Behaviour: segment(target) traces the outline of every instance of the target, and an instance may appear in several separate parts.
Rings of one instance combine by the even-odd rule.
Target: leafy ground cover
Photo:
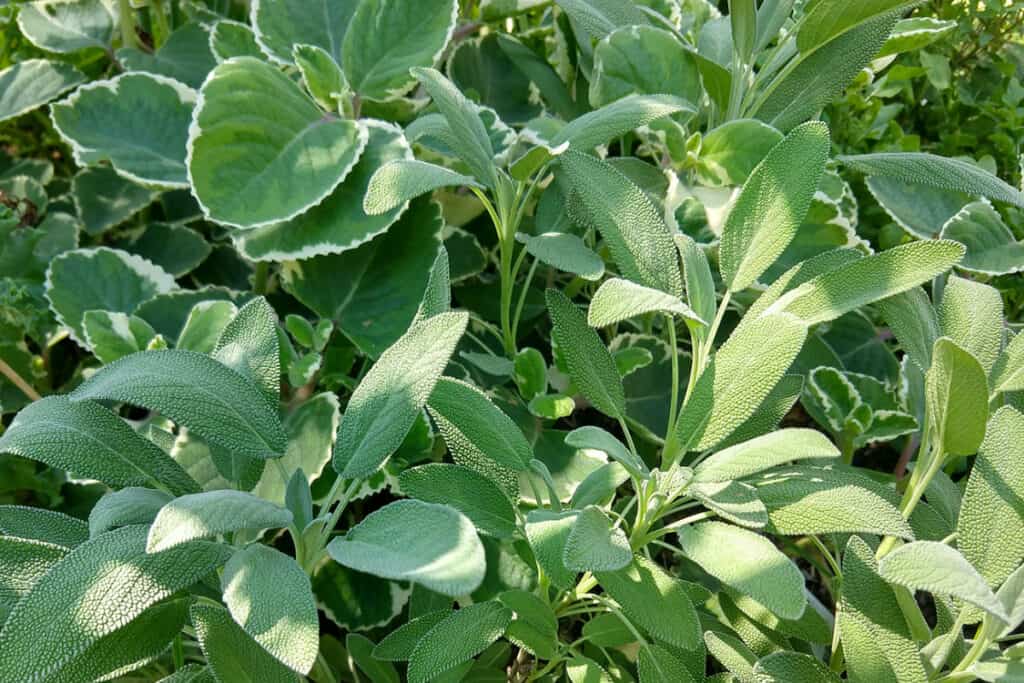
[[[211,683],[496,681],[789,683],[1018,681],[1024,673],[1024,401],[1022,141],[1024,58],[1021,3],[803,0],[452,0],[47,0],[0,4],[0,681],[70,683],[103,680]]]

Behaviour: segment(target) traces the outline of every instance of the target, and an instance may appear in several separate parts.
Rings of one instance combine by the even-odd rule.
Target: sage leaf
[[[948,455],[970,455],[976,452],[984,437],[988,413],[988,386],[984,370],[976,358],[947,337],[942,337],[935,342],[932,354],[932,365],[926,374],[925,381],[926,400],[929,423],[938,435],[938,444]]]
[[[393,345],[383,353],[353,393],[342,419],[333,459],[334,468],[346,478],[366,477],[375,472],[400,445],[432,392],[466,327],[468,316],[464,313],[442,313],[415,324]]]
[[[435,626],[451,614],[451,609],[442,609],[427,613],[411,619],[388,634],[373,648],[373,658],[383,661],[407,661],[411,656],[418,642]]]
[[[771,654],[758,660],[754,668],[755,683],[840,683],[840,677],[814,656],[802,653],[783,651]]]
[[[621,379],[612,356],[595,331],[588,326],[585,317],[562,292],[552,289],[546,291],[546,299],[553,325],[552,338],[565,359],[571,378],[583,396],[602,412],[614,418],[623,419],[626,412],[624,392]]]
[[[539,566],[541,567],[553,585],[564,590],[571,588],[575,581],[576,572],[567,568],[563,560],[566,544],[578,514],[576,511],[554,512],[543,509],[529,511],[526,518],[525,534]]]
[[[572,273],[590,281],[598,281],[604,273],[605,267],[600,256],[587,247],[581,238],[569,233],[548,232],[537,235],[517,235],[517,239],[523,242],[527,252],[539,261],[563,271]]]
[[[413,500],[399,500],[370,514],[343,536],[331,541],[327,549],[332,558],[344,566],[386,578],[418,583],[432,590],[454,597],[469,594],[479,586],[484,577],[484,549],[471,522],[451,507]]]
[[[150,527],[146,547],[147,552],[156,553],[191,541],[245,529],[286,528],[292,521],[292,514],[274,503],[262,500],[246,492],[229,490],[218,490],[180,496],[162,507]]]
[[[691,326],[707,326],[709,322],[702,319],[685,303],[680,299],[664,292],[618,278],[609,278],[602,283],[592,298],[588,312],[588,324],[593,327],[605,327],[632,318],[651,313],[661,313],[671,316],[678,316]]]
[[[723,226],[720,249],[720,267],[723,279],[731,291],[742,291],[754,283],[782,254],[794,238],[803,222],[822,177],[829,150],[829,129],[821,122],[810,122],[795,128],[754,168],[735,201]]]
[[[839,450],[821,433],[811,429],[789,428],[766,434],[719,451],[699,463],[694,470],[694,482],[722,482],[743,478],[795,460],[839,457]]]
[[[994,287],[952,275],[947,280],[937,311],[938,320],[943,334],[977,359],[988,377],[1002,348],[1004,332],[1003,317],[1003,302],[1000,292]]]
[[[276,408],[280,393],[280,356],[276,314],[264,297],[257,297],[244,305],[223,329],[216,341],[212,356],[221,363],[253,381],[262,391],[270,405]]]
[[[876,0],[852,7],[838,0],[825,0],[812,7],[797,34],[797,47],[801,53],[809,52],[837,37],[854,29],[871,19],[898,11],[905,11],[917,4],[912,0]]]
[[[481,652],[503,635],[513,616],[513,611],[494,600],[467,606],[452,613],[432,628],[419,640],[410,657],[408,675],[410,683],[425,683],[467,661]]]
[[[142,352],[125,357],[101,369],[69,395],[74,402],[91,399],[121,401],[158,411],[168,418],[185,425],[211,443],[233,453],[259,459],[280,457],[286,446],[286,437],[277,416],[276,406],[272,407],[254,382],[205,355],[190,351],[168,350]]]
[[[458,465],[432,463],[405,470],[399,475],[399,485],[408,496],[431,503],[442,503],[452,506],[469,518],[480,531],[498,538],[510,538],[515,531],[517,523],[515,511],[510,500],[497,483],[472,469]]]
[[[316,660],[319,649],[319,626],[316,605],[309,578],[296,561],[274,549],[257,543],[236,552],[225,566],[221,581],[225,604],[233,619],[258,643],[279,661],[300,674],[308,673]]]
[[[161,489],[177,494],[197,492],[199,485],[160,448],[141,436],[119,417],[93,401],[70,401],[64,396],[50,396],[29,405],[18,414],[0,439],[0,451],[44,462],[54,467],[71,471],[78,476],[96,479],[112,486],[144,486]]]
[[[650,477],[650,471],[646,464],[641,458],[629,451],[621,441],[605,430],[592,424],[577,428],[566,435],[564,441],[566,445],[581,449],[591,449],[604,452],[614,460],[623,465],[632,475],[642,479]]]
[[[1015,236],[999,214],[989,202],[984,200],[968,204],[942,225],[941,236],[945,239],[952,239],[965,245],[966,252],[959,266],[961,269],[981,275],[994,275],[1014,273],[1024,270],[1024,243],[1017,241]]]
[[[994,390],[998,392],[1018,391],[1024,389],[1024,335],[1017,334],[1005,347],[993,371],[993,382]]]
[[[207,219],[242,228],[252,228],[292,219],[323,201],[342,181],[351,170],[366,144],[367,130],[352,121],[326,116],[282,71],[252,57],[236,57],[217,66],[204,83],[188,135],[186,166],[192,190]],[[265,121],[258,135],[253,132],[254,120]]]
[[[693,675],[682,660],[666,647],[653,643],[641,649],[638,661],[638,675],[641,683],[696,683]]]
[[[439,165],[412,159],[391,161],[379,167],[370,179],[363,202],[363,210],[370,215],[379,215],[390,211],[416,197],[439,188],[451,186],[484,187],[472,177],[457,173]]]
[[[551,147],[556,148],[566,143],[570,144],[570,151],[587,152],[624,134],[663,118],[680,112],[695,113],[694,106],[681,98],[668,95],[629,95],[600,108],[577,117],[561,128],[550,141]]]
[[[207,602],[198,602],[191,607],[190,612],[196,635],[209,666],[217,681],[228,680],[244,683],[298,683],[301,679],[266,651],[234,621],[228,611],[218,605]]]
[[[594,506],[589,506],[580,511],[566,540],[562,561],[568,569],[578,572],[585,571],[613,571],[621,569],[630,563],[634,555],[628,539],[620,529],[613,529],[609,520],[601,510]]]
[[[95,537],[112,529],[135,524],[150,524],[165,505],[172,500],[173,496],[161,490],[138,487],[128,487],[117,491],[113,491],[103,495],[90,512],[88,521],[89,537]]]
[[[36,540],[70,549],[79,545],[89,538],[89,529],[87,524],[81,520],[62,513],[45,509],[16,505],[0,505],[0,535]]]
[[[879,575],[891,583],[914,590],[922,590],[958,598],[983,609],[1005,623],[1009,618],[1003,607],[978,571],[957,550],[939,542],[918,541],[897,548],[882,559],[879,564]]]
[[[678,531],[680,546],[684,554],[717,579],[760,603],[779,617],[786,619],[798,619],[803,613],[806,606],[803,576],[794,564],[766,538],[750,531],[720,522],[710,521],[684,527]]]

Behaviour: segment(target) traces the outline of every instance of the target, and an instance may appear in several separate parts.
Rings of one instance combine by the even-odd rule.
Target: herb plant
[[[836,148],[837,97],[940,38],[945,26],[905,15],[921,3],[898,0],[732,0],[725,15],[705,0],[146,0],[39,1],[0,7],[0,135],[14,142],[0,160],[0,469],[11,482],[0,507],[0,682],[478,681],[805,682],[1015,681],[1024,667],[1024,337],[1015,335],[992,277],[1021,271],[1024,257],[1012,231],[1024,194],[974,161],[919,152]],[[894,247],[860,234],[855,186],[863,180],[888,212],[919,198]]]

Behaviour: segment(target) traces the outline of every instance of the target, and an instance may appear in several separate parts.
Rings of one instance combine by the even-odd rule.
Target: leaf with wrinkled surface
[[[156,553],[198,539],[211,537],[243,529],[258,529],[287,527],[292,521],[291,513],[277,505],[241,491],[221,490],[186,495],[174,499],[161,508],[149,530],[146,550],[150,553]]]
[[[601,510],[593,505],[580,511],[566,540],[562,561],[568,569],[578,572],[585,571],[615,571],[628,565],[632,559],[633,553],[628,540],[620,529],[613,529],[609,520]]]
[[[714,482],[740,479],[794,460],[821,458],[834,458],[839,456],[839,449],[819,432],[811,429],[789,428],[770,433],[735,445],[715,453],[696,466],[694,470],[694,482]]]
[[[974,356],[947,337],[942,337],[935,342],[932,354],[932,364],[925,376],[925,388],[928,419],[939,438],[939,445],[945,453],[952,455],[970,455],[976,452],[984,437],[988,413],[988,386],[984,369]]]
[[[669,316],[680,316],[688,325],[699,326],[707,326],[709,322],[702,319],[685,303],[680,299],[664,292],[618,278],[611,278],[604,281],[592,298],[588,312],[588,324],[594,327],[605,327],[632,318],[651,313],[662,313]]]
[[[512,619],[513,611],[494,600],[464,607],[452,613],[422,636],[410,656],[408,674],[410,683],[426,683],[477,655],[502,636]]]

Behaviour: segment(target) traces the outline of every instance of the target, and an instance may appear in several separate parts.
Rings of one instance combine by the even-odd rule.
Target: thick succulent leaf
[[[208,441],[233,453],[259,459],[280,457],[288,443],[275,409],[253,381],[204,354],[176,349],[142,352],[125,357],[101,369],[71,394],[72,401],[91,399],[121,401],[155,410],[172,420],[188,427]]]
[[[1024,269],[1024,243],[1017,241],[1013,233],[990,203],[986,201],[978,201],[966,205],[942,226],[941,237],[963,243],[967,251],[958,267],[970,272],[982,275],[1000,275],[1019,272]]]
[[[946,240],[934,240],[908,243],[846,264],[818,276],[783,295],[769,307],[768,311],[784,311],[798,317],[808,325],[833,320],[848,312],[878,300],[893,296],[926,282],[950,269],[964,255],[964,247],[958,243]]]
[[[734,185],[742,185],[771,150],[783,140],[783,135],[769,125],[756,119],[737,119],[725,123],[711,130],[702,138],[697,173],[702,183],[711,186]]]
[[[319,626],[316,606],[309,578],[295,560],[268,546],[256,543],[236,552],[225,566],[221,579],[224,601],[233,619],[258,643],[279,661],[298,673],[305,674],[309,672],[316,660],[319,648]]]
[[[925,390],[929,424],[936,430],[939,437],[939,445],[945,453],[952,455],[970,455],[976,452],[984,437],[988,415],[988,389],[986,375],[981,365],[973,355],[945,336],[936,341],[932,354],[932,364],[925,376]]]
[[[443,187],[455,186],[484,187],[472,177],[457,173],[439,165],[412,159],[402,159],[388,162],[380,166],[369,180],[362,206],[364,211],[369,215],[374,216],[390,212],[416,197]]]
[[[1008,618],[1002,605],[977,570],[955,549],[942,543],[930,541],[917,541],[900,547],[885,556],[879,563],[879,575],[891,583],[914,590],[922,590],[958,598],[983,609],[1005,622]]]
[[[260,58],[264,55],[256,41],[254,32],[249,25],[236,21],[224,19],[213,24],[210,30],[210,49],[217,62],[225,61],[233,57],[247,56]],[[254,7],[259,3],[253,2],[250,8]],[[283,5],[284,3],[277,2],[273,5]]]
[[[937,310],[938,320],[943,334],[977,359],[987,375],[991,372],[1002,349],[1004,332],[1003,315],[1003,302],[1000,292],[992,286],[951,275],[947,280]]]
[[[367,130],[355,122],[326,115],[286,75],[273,66],[250,57],[238,57],[219,64],[203,85],[188,135],[188,178],[205,216],[211,220],[242,228],[252,228],[292,219],[325,200],[344,179],[358,159],[367,141]]]
[[[700,648],[700,625],[697,614],[684,582],[671,576],[654,563],[638,555],[630,566],[618,571],[597,573],[596,577],[609,596],[621,605],[624,612],[632,621],[652,635],[671,645],[688,650]]]
[[[849,680],[855,683],[896,683],[927,680],[918,646],[913,640],[892,589],[878,574],[873,551],[859,537],[852,537],[847,544],[843,557],[843,588],[838,615],[841,640],[846,660]]]
[[[287,527],[292,521],[292,514],[286,509],[245,492],[229,490],[218,490],[186,495],[176,498],[161,508],[149,530],[146,549],[150,553],[156,553],[197,539],[211,537],[243,529],[261,529]]]
[[[136,182],[163,188],[187,188],[189,184],[186,175],[185,160],[188,131],[197,97],[195,91],[174,79],[154,74],[126,73],[109,80],[96,81],[80,88],[68,98],[51,106],[53,125],[71,147],[77,164],[84,166],[106,161],[121,175]]]
[[[14,64],[0,71],[0,121],[11,119],[45,104],[85,81],[85,75],[77,69],[69,64],[42,59],[29,59]]]
[[[525,531],[526,537],[539,565],[554,586],[566,590],[570,589],[575,581],[576,572],[569,570],[563,562],[566,543],[573,527],[578,513],[574,511],[566,512],[554,512],[543,509],[529,511],[526,518]]]
[[[343,536],[332,540],[327,549],[332,558],[347,567],[386,578],[417,583],[437,592],[454,597],[469,594],[483,582],[485,567],[484,549],[470,520],[451,507],[414,500],[399,500],[370,514]]]
[[[92,249],[79,249],[67,251],[55,257],[49,264],[46,281],[46,296],[58,321],[69,328],[74,339],[84,345],[86,337],[82,320],[87,310],[99,310],[131,314],[145,301],[156,295],[174,290],[177,286],[169,274],[145,259],[122,251],[100,247]]]
[[[481,532],[500,538],[510,538],[516,530],[516,513],[508,497],[498,484],[472,469],[459,465],[432,463],[405,470],[399,475],[399,484],[403,492],[410,497],[433,503],[442,503],[452,506],[468,517]]]
[[[317,46],[328,52],[336,62],[341,63],[341,51],[347,28],[358,3],[340,2],[333,0],[254,0],[250,6],[250,20],[258,45],[270,59],[281,64],[291,64],[293,56],[293,49],[296,44],[307,44]]]
[[[669,95],[630,95],[574,119],[560,129],[550,141],[550,145],[556,148],[565,143],[569,143],[571,150],[583,153],[589,151],[640,127],[679,112],[696,113],[693,105],[680,98]]]
[[[827,467],[797,466],[765,473],[756,483],[759,497],[767,507],[772,529],[776,533],[784,535],[843,533],[867,533],[912,539],[914,534],[892,499],[894,494],[869,478],[852,469],[834,465]]]
[[[264,649],[235,622],[227,610],[216,604],[204,601],[198,602],[191,607],[191,617],[199,642],[215,681],[229,681],[240,683],[298,683],[301,679]]]
[[[680,443],[691,449],[707,449],[727,437],[753,415],[779,382],[801,349],[806,336],[806,327],[796,317],[782,314],[760,316],[736,330],[714,356],[697,381],[696,387],[679,416],[674,430]]]
[[[694,482],[722,482],[743,478],[795,460],[838,457],[839,449],[820,432],[811,429],[797,428],[788,428],[766,434],[719,451],[699,463],[694,470]]]
[[[372,180],[393,161],[412,158],[412,151],[401,130],[392,124],[374,119],[365,119],[360,123],[368,132],[367,143],[355,166],[342,183],[321,203],[291,220],[252,230],[239,231],[234,236],[235,244],[246,257],[260,261],[278,261],[290,259],[307,259],[313,256],[338,253],[355,248],[369,241],[389,228],[409,206],[407,199],[399,200],[385,211],[364,209],[364,198],[368,198],[368,189],[375,187]],[[388,192],[396,192],[398,188],[388,187]]]
[[[169,77],[197,89],[201,86],[211,70],[216,66],[217,62],[211,48],[210,29],[199,23],[191,22],[183,25],[173,31],[162,45],[152,53],[133,47],[123,47],[117,51],[116,56],[125,69],[131,71],[140,71]]]
[[[366,477],[374,473],[400,445],[426,403],[465,329],[468,315],[452,312],[437,315],[415,324],[393,345],[383,353],[352,394],[342,420],[334,455],[334,469],[346,477]]]
[[[1020,504],[1024,497],[1024,415],[1009,406],[1003,406],[989,420],[985,436],[967,482],[957,523],[957,546],[963,555],[993,588],[1001,585],[1024,559],[1024,507]]]
[[[184,470],[156,445],[140,436],[118,416],[93,401],[70,401],[64,396],[50,396],[31,404],[20,412],[0,439],[0,451],[44,462],[54,467],[70,471],[77,476],[96,479],[112,486],[144,486],[160,488],[176,494],[198,491],[198,485]]]
[[[803,576],[797,567],[765,537],[739,527],[715,521],[711,521],[683,527],[678,533],[680,546],[684,554],[721,582],[752,598],[780,617],[786,619],[798,619],[803,613],[806,606]]]
[[[155,519],[161,508],[172,500],[173,496],[163,491],[148,488],[129,487],[115,491],[104,494],[90,511],[89,518],[89,535],[95,537],[112,529],[135,524],[150,524]]]
[[[513,611],[495,600],[466,606],[450,614],[420,638],[410,657],[408,676],[410,683],[426,683],[451,670],[482,652],[504,634],[513,617]]]
[[[633,557],[633,552],[628,539],[619,528],[613,529],[606,515],[597,506],[589,506],[579,512],[565,543],[562,560],[565,567],[576,572],[587,571],[613,571],[621,569],[630,563]]]
[[[632,25],[614,31],[602,39],[594,48],[594,65],[589,92],[589,100],[593,106],[598,107],[634,94],[652,95],[665,94],[676,96],[688,102],[699,102],[702,95],[697,64],[691,53],[672,32],[651,26]]]
[[[1024,208],[1024,194],[978,166],[962,160],[923,153],[897,152],[841,156],[836,158],[848,167],[869,176],[881,176],[894,178],[909,183],[917,183],[973,195],[979,195],[995,201],[1003,202]]]
[[[401,0],[368,0],[358,4],[349,24],[342,47],[342,66],[354,90],[362,96],[373,99],[386,99],[402,95],[410,89],[414,82],[409,73],[413,67],[432,67],[438,61],[454,30],[460,6],[456,0],[424,0],[410,4]]]
[[[86,233],[93,235],[101,234],[123,223],[151,204],[159,196],[155,190],[141,185],[120,175],[111,166],[101,165],[81,169],[72,179],[72,192],[71,196]]]
[[[48,572],[14,608],[0,633],[0,650],[16,655],[0,658],[0,678],[13,681],[59,681],[92,680],[102,660],[110,661],[112,653],[97,645],[106,637],[129,624],[158,602],[195,583],[228,559],[230,548],[218,544],[199,542],[185,545],[163,553],[149,554],[145,552],[146,526],[128,526],[105,534],[81,544]],[[81,675],[87,671],[92,674],[83,679]]]
[[[744,184],[729,213],[722,230],[720,250],[720,267],[723,279],[731,291],[741,291],[751,285],[771,266],[790,244],[804,220],[820,182],[829,150],[829,134],[827,126],[819,122],[810,122],[794,128],[755,168]]]
[[[52,2],[37,2],[25,3],[17,14],[17,24],[22,34],[34,45],[49,52],[67,54],[91,48],[108,49],[113,35],[114,21],[105,4],[99,0],[83,0],[74,3]]]
[[[872,195],[889,216],[902,228],[911,235],[921,239],[933,239],[939,237],[943,228],[969,201],[970,197],[966,194],[919,183],[909,183],[896,178],[878,175],[867,178],[865,184]]]
[[[439,204],[424,198],[412,201],[408,210],[383,234],[353,250],[285,264],[281,274],[285,289],[321,317],[335,321],[340,330],[364,353],[375,359],[402,336],[416,316],[441,245],[442,217]]]
[[[523,242],[527,252],[541,262],[566,272],[572,273],[590,281],[598,281],[604,273],[605,269],[603,260],[585,244],[581,238],[569,233],[550,232],[537,235],[517,235],[517,239]]]
[[[670,316],[680,316],[688,325],[706,326],[708,321],[702,319],[685,303],[679,298],[661,291],[618,278],[611,278],[604,281],[592,297],[588,313],[588,324],[594,327],[605,327],[632,318],[651,313],[660,313]]]
[[[754,680],[758,683],[840,683],[839,676],[818,659],[811,655],[788,651],[779,651],[771,654],[758,660],[754,668]]]
[[[552,338],[566,362],[570,376],[580,393],[596,407],[607,415],[620,419],[625,417],[625,396],[618,370],[610,353],[595,331],[589,327],[582,312],[560,291],[548,289],[546,293],[547,304],[553,324]]]

